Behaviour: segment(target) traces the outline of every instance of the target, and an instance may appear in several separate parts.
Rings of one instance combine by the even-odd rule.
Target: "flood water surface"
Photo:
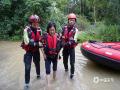
[[[120,90],[120,72],[118,71],[110,70],[112,69],[108,68],[98,65],[91,61],[86,59],[81,53],[80,50],[80,46],[79,44],[76,48],[76,53],[75,70],[75,74],[74,79],[71,80],[69,77],[70,73],[70,69],[68,72],[65,72],[64,69],[62,59],[58,61],[58,65],[57,76],[55,80],[54,81],[52,77],[52,73],[51,71],[50,87],[49,89],[52,90]],[[24,85],[24,69],[23,56],[25,52],[25,51],[21,49],[20,44],[20,42],[16,42],[0,41],[0,90],[25,90]],[[31,76],[30,87],[26,90],[48,90],[48,88],[46,85],[45,70],[44,62],[43,57],[41,52],[41,79],[36,79],[35,67],[33,63],[32,62],[31,72]],[[69,66],[70,68],[70,63]]]

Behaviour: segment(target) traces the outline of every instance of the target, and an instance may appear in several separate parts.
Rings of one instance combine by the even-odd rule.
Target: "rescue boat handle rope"
[[[87,41],[91,44],[90,45],[94,47],[99,49],[104,48],[110,48],[115,50],[119,50],[120,52],[120,49],[113,48],[112,46],[118,46],[116,45],[103,45],[102,42],[100,42],[92,40]],[[102,47],[97,47],[93,45],[96,44],[100,46]],[[120,45],[119,43],[118,45]]]

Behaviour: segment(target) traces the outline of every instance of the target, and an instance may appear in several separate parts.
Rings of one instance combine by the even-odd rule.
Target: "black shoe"
[[[73,79],[74,75],[75,74],[71,74],[70,77],[70,79]]]
[[[40,75],[37,75],[37,79],[40,79],[41,78]]]
[[[25,84],[24,88],[27,89],[31,86],[29,84]]]
[[[68,72],[68,69],[65,69],[65,72]]]

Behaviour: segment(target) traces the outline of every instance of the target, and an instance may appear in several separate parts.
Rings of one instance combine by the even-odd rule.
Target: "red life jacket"
[[[78,46],[77,45],[77,44],[74,39],[74,36],[76,32],[76,28],[74,26],[69,32],[68,26],[64,26],[63,31],[63,36],[65,37],[64,40],[65,43],[69,43],[67,42],[71,43],[70,46],[70,48]]]
[[[36,33],[36,34],[30,29],[32,28],[28,28],[27,30],[29,39],[33,39],[35,42],[39,42],[41,40],[41,36],[40,33],[41,35],[41,30],[39,28]],[[25,51],[29,51],[34,52],[40,48],[37,46],[33,47],[28,44],[29,45],[25,45],[24,41],[21,46],[22,46],[22,47]]]
[[[46,54],[49,55],[57,55],[59,51],[58,46],[59,46],[58,43],[59,42],[57,36],[57,34],[56,34],[53,36],[52,36],[49,34],[47,34],[46,37],[44,48]]]

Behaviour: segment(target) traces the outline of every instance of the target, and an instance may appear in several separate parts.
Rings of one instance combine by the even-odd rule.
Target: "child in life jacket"
[[[43,43],[44,51],[44,56],[45,62],[46,76],[47,83],[48,87],[50,83],[50,79],[51,67],[51,63],[53,64],[53,68],[52,66],[53,72],[53,79],[57,78],[56,77],[57,65],[58,60],[57,62],[58,56],[58,54],[61,48],[60,43],[60,39],[57,33],[56,32],[56,27],[55,23],[51,22],[49,22],[47,28],[47,32],[48,33],[44,34],[43,38],[44,44]]]

